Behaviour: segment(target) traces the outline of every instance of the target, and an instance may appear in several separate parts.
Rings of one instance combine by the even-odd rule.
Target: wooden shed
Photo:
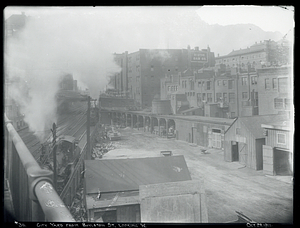
[[[176,130],[177,134],[176,136],[178,140],[186,141],[190,143],[194,143],[201,146],[206,147],[222,149],[224,148],[224,135],[225,131],[229,128],[234,121],[234,119],[229,119],[212,117],[198,116],[184,116],[174,115],[174,119],[176,124]]]
[[[263,173],[271,175],[293,175],[293,164],[294,166],[293,158],[294,152],[293,154],[293,149],[292,130],[290,121],[282,121],[266,124],[261,125],[264,130],[264,132],[266,139],[266,145],[263,146]]]
[[[172,182],[157,184],[145,185],[141,185],[139,190],[140,194],[141,222],[162,223],[208,223],[208,218],[203,180],[199,181],[190,181]]]
[[[263,170],[263,145],[265,145],[265,137],[263,133],[263,129],[261,128],[261,124],[268,123],[275,120],[282,120],[286,119],[286,115],[265,115],[263,116],[238,117],[230,127],[225,133],[224,159],[231,162],[236,161],[240,162],[241,164],[253,169],[258,170]]]
[[[172,182],[178,182],[192,180],[183,155],[179,156],[153,157],[142,158],[122,159],[88,160],[85,161],[85,193],[86,205],[88,217],[88,221],[99,222],[141,222],[141,216],[139,194],[139,186],[152,184]]]

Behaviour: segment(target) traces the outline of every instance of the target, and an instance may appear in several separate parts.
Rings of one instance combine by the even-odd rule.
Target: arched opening
[[[172,119],[168,119],[167,124],[167,129],[168,127],[167,132],[167,136],[170,138],[176,137],[176,125],[174,120]]]
[[[126,116],[127,120],[127,124],[126,127],[129,126],[131,126],[131,114],[127,114]]]
[[[158,124],[158,119],[156,117],[152,117],[152,133],[157,134],[159,133]]]
[[[144,127],[144,120],[143,116],[138,116],[138,119],[139,127]]]
[[[162,136],[166,136],[167,131],[166,130],[166,126],[167,128],[166,123],[167,123],[166,120],[167,119],[161,118],[159,120],[159,135]]]
[[[145,131],[147,131],[147,132],[151,130],[150,119],[150,117],[149,116],[145,116]]]
[[[133,114],[133,118],[132,116],[133,120],[133,128],[138,128],[137,123],[137,115]]]

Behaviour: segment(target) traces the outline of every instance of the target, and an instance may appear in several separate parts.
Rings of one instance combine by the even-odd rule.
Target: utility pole
[[[54,189],[56,189],[57,179],[57,172],[56,151],[56,146],[57,148],[56,141],[56,125],[54,122],[51,130],[53,135],[52,146],[53,144],[53,167],[54,171],[52,172],[54,172],[53,179]]]
[[[88,102],[87,117],[87,151],[86,156],[87,154],[87,160],[91,160],[91,156],[90,143],[90,96],[88,96]]]

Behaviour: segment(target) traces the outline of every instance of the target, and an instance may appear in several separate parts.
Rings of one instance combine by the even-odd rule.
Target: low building
[[[293,150],[293,130],[290,121],[282,121],[278,122],[274,122],[267,124],[262,124],[261,126],[264,130],[264,134],[266,139],[266,143],[263,147],[263,173],[271,175],[293,175],[293,165],[294,167],[293,158],[294,155]]]
[[[230,127],[234,120],[233,119],[217,118],[201,116],[183,116],[176,115],[174,118],[176,125],[176,139],[196,144],[203,147],[223,149],[224,147],[224,134],[226,130]]]
[[[141,185],[146,185],[171,182],[179,182],[192,180],[183,155],[178,156],[154,157],[139,158],[121,159],[89,160],[85,160],[85,194],[87,213],[89,222],[141,222],[141,215],[139,195],[139,189]]]
[[[236,161],[245,166],[251,168],[255,170],[263,170],[263,146],[266,142],[261,125],[268,123],[275,120],[280,121],[286,120],[286,115],[266,115],[264,116],[238,117],[230,127],[225,133],[224,160],[232,162]]]

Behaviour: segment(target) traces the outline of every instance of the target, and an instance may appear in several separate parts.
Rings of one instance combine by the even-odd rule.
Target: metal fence
[[[15,220],[23,222],[49,221],[58,222],[75,222],[71,214],[53,187],[52,183],[53,173],[52,171],[41,169],[39,165],[30,152],[20,137],[9,119],[5,115],[5,155],[4,159],[5,171],[5,178],[9,183],[14,212],[13,216]]]

